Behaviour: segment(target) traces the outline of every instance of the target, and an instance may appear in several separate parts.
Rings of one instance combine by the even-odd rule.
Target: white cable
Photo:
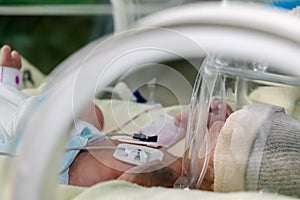
[[[114,150],[119,148],[120,147],[110,146],[87,146],[83,147],[78,147],[66,148],[65,151],[69,151],[80,150],[107,150],[105,149],[109,150],[113,149]]]

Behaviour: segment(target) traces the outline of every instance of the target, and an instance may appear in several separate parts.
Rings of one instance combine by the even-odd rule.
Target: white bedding
[[[198,200],[266,200],[292,200],[296,198],[294,198],[275,194],[271,194],[260,192],[244,192],[224,193],[220,193],[197,190],[187,190],[168,188],[155,187],[149,188],[142,187],[132,183],[116,180],[111,181],[100,183],[88,188],[74,186],[64,185],[58,185],[58,200],[116,200],[141,200],[139,199],[147,200],[164,200],[168,199],[173,200],[185,200],[189,199]],[[6,157],[0,156],[0,172],[3,172],[2,166],[4,161],[6,161]],[[2,195],[0,192],[0,198]]]
[[[107,200],[141,200],[139,199],[148,200],[167,200],[165,199],[174,200],[185,200],[189,199],[198,200],[262,200],[291,200],[295,198],[293,198],[274,194],[270,194],[261,192],[246,192],[224,193],[209,192],[205,191],[196,190],[192,190],[172,189],[156,187],[148,188],[143,187],[123,181],[110,181],[95,185],[89,188],[84,188],[68,186],[60,186],[59,191],[59,200]]]

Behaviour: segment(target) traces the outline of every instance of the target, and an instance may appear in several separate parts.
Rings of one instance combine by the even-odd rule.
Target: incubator
[[[299,119],[300,75],[300,19],[283,11],[250,4],[224,3],[200,3],[182,6],[164,10],[145,17],[134,23],[134,28],[94,42],[79,51],[67,60],[47,78],[42,86],[43,93],[32,102],[31,117],[25,120],[18,129],[22,140],[16,151],[18,156],[8,161],[4,167],[7,172],[2,178],[3,192],[3,197],[7,199],[53,199],[57,191],[57,170],[70,130],[76,126],[76,120],[88,104],[93,102],[109,89],[113,94],[126,100],[121,106],[125,112],[129,113],[129,105],[132,101],[132,95],[128,95],[127,90],[122,84],[135,78],[138,84],[129,83],[131,91],[145,87],[150,92],[146,95],[150,100],[148,106],[153,106],[158,99],[153,97],[153,90],[158,85],[167,89],[174,94],[180,107],[177,111],[183,112],[182,106],[188,104],[188,119],[185,138],[181,140],[182,150],[177,156],[182,157],[182,170],[174,186],[188,190],[199,189],[213,189],[217,192],[229,192],[252,191],[299,197],[300,181]],[[139,148],[129,145],[116,146],[114,156],[119,159],[130,159],[135,165],[137,156],[142,163],[152,158],[161,160],[163,156],[161,151],[148,146]],[[163,114],[163,119],[157,118],[140,132],[149,138],[157,126],[163,130],[167,128],[179,133],[178,140],[182,138],[182,129],[173,127],[169,116]],[[177,71],[165,65],[168,60],[186,60],[191,66],[189,70],[198,72],[194,85]],[[117,126],[123,130],[120,113],[116,112],[117,105],[111,103],[110,107],[114,120],[118,121]],[[203,188],[208,179],[208,172],[213,168],[214,179],[212,188]],[[171,80],[161,79],[151,73],[170,75],[175,79]],[[136,78],[145,72],[144,81]],[[86,56],[77,63],[82,52]],[[112,85],[120,87],[116,92]],[[165,102],[162,106],[170,106]]]

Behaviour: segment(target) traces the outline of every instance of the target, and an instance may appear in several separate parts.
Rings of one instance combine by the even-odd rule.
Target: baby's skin
[[[69,184],[81,186],[90,186],[100,182],[117,179],[124,180],[144,186],[148,187],[155,186],[172,187],[176,180],[179,176],[181,171],[181,159],[174,156],[167,152],[163,147],[159,149],[164,152],[164,156],[162,161],[156,160],[137,166],[117,160],[113,156],[114,150],[85,151],[81,151],[71,166],[69,173]],[[103,141],[96,141],[88,146],[117,146],[120,142],[113,140],[105,140]]]
[[[182,166],[182,158],[176,157],[171,154],[164,147],[159,149],[164,152],[164,157],[162,161],[155,160],[138,166],[134,166],[115,159],[113,156],[114,151],[110,150],[90,151],[82,151],[76,158],[70,168],[69,177],[69,182],[71,185],[86,186],[90,186],[100,182],[116,179],[123,180],[138,184],[144,186],[149,187],[153,186],[172,187],[180,175]],[[227,118],[232,112],[231,108],[216,98],[211,104],[210,108],[208,125],[211,141],[216,141],[216,139]],[[199,189],[213,191],[214,175],[213,156],[214,152],[214,148],[212,148],[209,164],[203,181]],[[176,116],[175,119],[179,123],[186,127],[188,115],[188,111],[184,111]],[[119,145],[119,142],[112,140],[96,141],[95,143],[88,145],[105,146]]]
[[[0,66],[4,66],[14,68],[20,70],[22,65],[21,60],[21,58],[18,52],[14,50],[12,52],[10,46],[6,45],[4,45],[1,49]]]
[[[182,164],[182,158],[175,157],[163,148],[159,149],[164,152],[164,157],[162,161],[155,160],[138,166],[135,166],[118,160],[113,157],[113,150],[87,151],[81,151],[75,159],[70,167],[69,174],[69,184],[80,186],[90,186],[100,182],[116,179],[124,180],[141,185],[149,187],[154,186],[172,187],[175,182],[180,175]],[[208,128],[213,142],[218,135],[220,130],[223,126],[226,119],[233,111],[228,105],[223,103],[220,100],[216,99],[211,102],[208,120]],[[0,59],[0,66],[5,66],[14,68],[20,70],[22,65],[20,55],[15,51],[11,51],[11,49],[8,45],[4,45],[1,49],[2,55]],[[96,105],[92,105],[82,114],[81,119],[90,123],[100,130],[104,127],[104,118],[100,109]],[[214,171],[213,164],[213,148],[212,150],[209,165],[201,187],[201,189],[208,190],[213,190]],[[119,144],[119,142],[111,139],[101,140],[88,144],[94,146],[115,146]],[[186,129],[189,110],[187,110],[175,116],[176,123],[181,123]]]
[[[223,102],[219,99],[215,97],[210,104],[208,116],[208,120],[207,127],[209,131],[211,144],[210,158],[206,173],[200,187],[200,189],[211,191],[213,191],[214,175],[214,150],[217,139],[218,136],[226,120],[233,111],[231,107],[227,104]],[[183,127],[187,128],[187,123],[189,111],[188,109],[175,116],[176,120],[177,118],[178,123],[181,123]]]

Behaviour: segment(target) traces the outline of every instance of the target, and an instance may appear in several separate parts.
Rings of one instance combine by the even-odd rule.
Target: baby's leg
[[[14,68],[20,70],[22,65],[21,62],[21,58],[18,52],[14,50],[15,51],[11,51],[11,50],[10,46],[6,45],[4,45],[1,49],[1,54],[2,54],[0,58],[0,66],[4,66]]]

